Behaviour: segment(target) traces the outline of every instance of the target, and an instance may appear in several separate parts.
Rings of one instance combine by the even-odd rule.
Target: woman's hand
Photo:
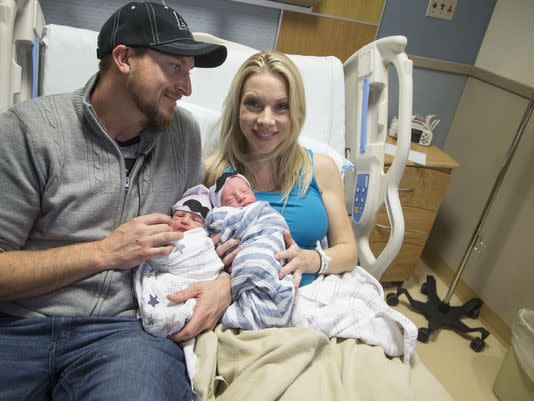
[[[283,233],[286,246],[286,250],[276,253],[275,257],[278,261],[285,259],[286,263],[280,270],[279,274],[280,280],[288,274],[293,274],[293,280],[296,288],[298,289],[303,273],[314,273],[318,271],[320,267],[320,258],[316,251],[310,250],[302,250],[293,240],[288,230]]]
[[[236,256],[242,249],[241,247],[238,247],[240,240],[234,238],[230,239],[223,243],[221,243],[221,233],[213,235],[212,240],[215,246],[216,252],[221,259],[225,266],[225,270],[231,273],[232,269],[231,268],[232,263]],[[226,255],[225,255],[230,249],[234,249]]]

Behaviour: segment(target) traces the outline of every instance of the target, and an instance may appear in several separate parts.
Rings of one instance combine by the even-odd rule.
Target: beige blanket
[[[360,343],[353,339],[329,339],[319,331],[306,328],[269,329],[253,331],[244,331],[224,329],[219,325],[214,332],[207,332],[197,338],[195,352],[199,358],[198,369],[193,383],[198,400],[237,401],[241,400],[254,401],[375,401],[409,401],[416,400],[451,401],[452,398],[415,355],[410,364],[403,363],[400,358],[387,358],[381,348]]]

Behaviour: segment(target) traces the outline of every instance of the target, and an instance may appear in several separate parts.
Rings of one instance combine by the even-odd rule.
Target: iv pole
[[[476,244],[481,238],[481,231],[497,193],[506,174],[514,154],[522,138],[534,109],[534,92],[532,92],[529,103],[526,108],[500,171],[495,181],[474,231],[446,295],[442,302],[438,297],[434,276],[428,275],[421,288],[421,292],[427,296],[427,302],[416,301],[405,288],[399,286],[395,292],[387,294],[386,300],[389,305],[398,305],[398,295],[403,294],[407,297],[411,307],[425,316],[428,321],[428,327],[422,327],[418,329],[418,341],[427,342],[431,333],[443,327],[451,329],[462,333],[480,332],[481,336],[473,338],[470,345],[474,351],[479,352],[485,347],[485,338],[491,333],[483,327],[470,328],[461,321],[461,317],[466,316],[477,318],[483,301],[479,298],[473,298],[461,306],[456,307],[450,306],[450,300],[454,292],[472,251]]]

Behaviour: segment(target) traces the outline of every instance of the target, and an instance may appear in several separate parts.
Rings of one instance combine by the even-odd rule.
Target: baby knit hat
[[[202,184],[200,184],[187,189],[184,193],[181,199],[178,200],[172,207],[172,212],[173,214],[178,210],[195,213],[205,219],[207,214],[212,208],[210,200],[210,190]]]
[[[229,178],[235,177],[239,177],[243,179],[252,190],[252,187],[246,178],[242,175],[235,172],[225,172],[216,180],[215,184],[210,187],[210,197],[213,207],[221,207],[221,197],[223,190],[224,186]]]

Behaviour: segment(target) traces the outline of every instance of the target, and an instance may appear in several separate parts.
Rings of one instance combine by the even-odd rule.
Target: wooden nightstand
[[[460,165],[455,160],[435,146],[427,147],[411,143],[411,149],[426,154],[426,166],[417,165],[409,161],[405,169],[399,188],[399,195],[404,214],[405,226],[405,234],[402,248],[390,267],[385,271],[380,280],[381,282],[404,281],[410,278],[414,271],[431,229],[437,213],[448,186],[452,170]],[[384,207],[379,214],[377,225],[370,237],[370,246],[376,256],[384,249],[389,237],[389,221]],[[386,154],[385,165],[391,165],[392,157]],[[388,138],[388,142],[395,144],[395,139]]]

